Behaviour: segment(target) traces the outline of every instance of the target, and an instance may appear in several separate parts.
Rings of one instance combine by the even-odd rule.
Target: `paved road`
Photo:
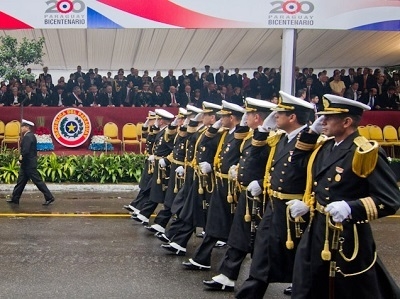
[[[159,247],[161,243],[139,224],[127,218],[58,217],[54,215],[47,217],[0,217],[1,236],[0,249],[0,298],[136,298],[140,299],[155,298],[175,299],[198,298],[233,298],[233,294],[205,291],[201,281],[212,277],[216,272],[218,262],[226,249],[215,249],[211,272],[195,272],[182,269],[181,263],[186,258],[169,255]],[[400,240],[398,231],[400,218],[387,218],[373,222],[373,226],[380,256],[395,279],[400,285]],[[99,200],[99,196],[94,194],[90,196],[73,196],[69,199],[58,197],[59,201],[49,209],[54,213],[59,210],[66,212],[73,207],[77,210],[85,212],[84,206],[91,207],[95,210],[107,211],[106,204]],[[38,194],[26,194],[18,210],[23,211],[42,211],[40,204],[42,200]],[[269,288],[265,298],[289,298],[281,293],[286,284],[274,284]],[[129,196],[122,196],[112,198],[109,205],[118,212]],[[189,242],[188,255],[191,256],[201,239],[195,237]],[[246,259],[239,280],[239,286],[248,273],[250,260]],[[8,207],[4,203],[4,197],[0,195],[0,213]],[[90,197],[97,198],[96,205]]]

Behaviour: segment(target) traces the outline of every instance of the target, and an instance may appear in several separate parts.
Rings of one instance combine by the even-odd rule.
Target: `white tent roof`
[[[150,71],[158,70],[177,69],[196,67],[202,69],[206,63],[216,70],[221,64],[228,69],[238,68],[243,69],[254,69],[258,66],[278,67],[281,63],[281,29],[75,29],[71,30],[62,29],[25,30],[0,31],[0,35],[10,35],[21,39],[25,37],[30,39],[45,37],[44,58],[44,65],[48,66],[50,70],[75,70],[77,65],[81,65],[83,70],[96,67],[102,70],[115,70],[121,68],[128,70],[132,67],[142,70],[146,69]],[[353,31],[335,30],[298,30],[297,58],[296,65],[303,67],[313,67],[317,69],[341,67],[374,66],[383,66],[399,64],[400,60],[400,32]]]

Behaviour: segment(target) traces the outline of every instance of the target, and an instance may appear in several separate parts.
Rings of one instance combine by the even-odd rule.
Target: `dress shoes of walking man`
[[[168,243],[170,242],[170,240],[165,234],[161,233],[157,232],[159,233],[156,233],[155,235],[159,240],[163,242]]]
[[[204,280],[203,279],[203,284],[210,288],[210,289],[224,291],[228,292],[232,292],[234,291],[235,281],[232,280],[223,274],[219,274],[219,275],[212,277],[212,279],[208,281]]]
[[[292,292],[292,285],[290,285],[290,286],[285,289],[284,290],[283,292],[286,296],[287,295],[291,296]]]
[[[6,201],[7,203],[19,205],[19,201],[15,201],[11,199],[7,199]]]
[[[56,200],[53,198],[49,198],[51,199],[48,199],[41,205],[46,206],[47,206],[54,202]]]
[[[203,284],[207,286],[209,288],[215,290],[225,291],[228,292],[232,292],[234,291],[234,287],[232,286],[228,286],[217,282],[213,280],[207,281],[203,280]]]
[[[161,247],[166,250],[172,253],[173,253],[178,256],[185,256],[186,252],[183,251],[172,247],[170,244],[162,244]]]
[[[210,270],[210,268],[212,267],[208,266],[201,265],[197,263],[190,258],[188,262],[183,262],[182,264],[186,269],[191,270],[200,270],[205,271]]]

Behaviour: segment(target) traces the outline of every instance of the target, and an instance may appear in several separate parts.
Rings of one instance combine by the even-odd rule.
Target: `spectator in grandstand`
[[[239,74],[239,68],[235,68],[235,73],[230,76],[230,78],[229,82],[234,90],[236,86],[237,87],[242,88],[243,84],[242,82],[243,78],[241,74]]]
[[[148,73],[148,70],[145,70],[143,75],[142,78],[142,85],[143,83],[142,87],[144,84],[148,84],[151,90],[152,82],[152,80]]]
[[[180,105],[180,104],[177,93],[176,92],[176,87],[172,85],[169,87],[169,91],[165,94],[165,101],[164,103],[169,107],[179,107]]]
[[[214,75],[211,71],[210,73],[210,67],[209,65],[205,65],[205,73],[204,71],[201,75],[201,77],[202,79],[204,74],[204,78],[206,81],[214,83],[215,82],[214,79]]]
[[[73,91],[68,97],[67,102],[67,106],[71,107],[81,107],[86,106],[86,100],[84,92],[82,92],[82,90],[79,86],[75,86],[73,89]],[[81,77],[80,77],[80,78],[84,79]]]
[[[260,88],[261,90],[260,81],[260,73],[256,71],[253,73],[253,77],[250,81],[250,97],[260,99]]]
[[[233,94],[229,100],[230,103],[236,104],[242,107],[244,104],[244,98],[241,92],[241,88],[240,87],[236,87],[234,88],[234,92]]]
[[[397,110],[399,109],[398,105],[399,99],[397,95],[395,94],[396,92],[396,87],[394,86],[390,86],[387,91],[377,96],[377,100],[376,107],[375,105],[376,110]]]
[[[135,107],[147,107],[152,101],[152,93],[149,88],[150,87],[149,84],[144,84],[142,90],[138,91],[136,95],[135,96]]]
[[[165,103],[165,98],[160,85],[156,85],[154,89],[154,93],[152,95],[151,102],[148,103],[148,106],[155,107],[159,107],[166,106]]]
[[[54,107],[62,107],[66,106],[67,100],[67,95],[62,85],[58,85],[55,87],[56,91],[51,96],[51,98],[50,105]]]
[[[49,93],[46,85],[42,85],[40,91],[37,95],[37,100],[35,104],[34,102],[34,106],[50,106],[51,104],[51,102],[50,93]]]
[[[358,89],[359,85],[358,82],[354,81],[353,82],[349,88],[346,91],[344,95],[345,98],[351,99],[357,101],[358,101],[361,96],[361,92]]]
[[[135,93],[133,83],[132,81],[128,81],[127,85],[123,88],[120,91],[119,100],[120,98],[120,104],[125,107],[131,107],[135,106]]]
[[[75,80],[76,80],[80,77],[82,77],[82,79],[85,75],[84,71],[83,73],[81,67],[79,64],[77,67],[77,70],[74,74]]]
[[[345,85],[343,81],[341,81],[340,73],[336,73],[334,77],[334,80],[329,83],[332,91],[331,93],[335,95],[343,97],[346,90],[346,89]]]
[[[220,89],[223,87],[221,86],[227,86],[228,82],[229,84],[229,79],[228,75],[224,72],[224,67],[222,66],[219,67],[219,72],[217,73],[215,77],[217,88]]]
[[[170,91],[170,87],[172,86],[176,88],[178,85],[178,83],[175,76],[173,75],[173,71],[171,68],[168,72],[168,76],[166,76],[163,80],[163,84],[164,92],[168,92]]]

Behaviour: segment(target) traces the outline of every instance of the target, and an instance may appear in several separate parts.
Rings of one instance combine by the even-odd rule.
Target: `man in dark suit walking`
[[[19,174],[16,185],[13,192],[11,199],[7,200],[8,203],[14,204],[18,205],[20,198],[25,187],[30,178],[32,181],[43,194],[45,198],[43,205],[48,205],[55,201],[54,197],[47,187],[45,183],[43,182],[39,173],[37,170],[37,141],[35,135],[30,131],[34,125],[32,121],[22,120],[21,127],[21,132],[23,136],[21,143],[21,150],[19,159],[20,167]]]

